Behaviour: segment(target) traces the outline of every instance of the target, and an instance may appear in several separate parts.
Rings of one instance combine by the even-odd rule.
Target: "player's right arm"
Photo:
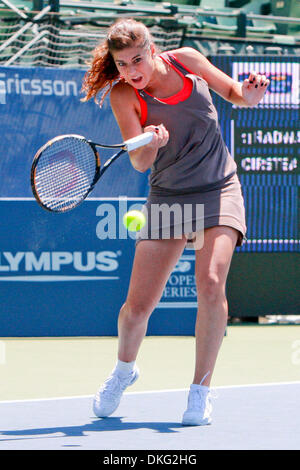
[[[131,163],[136,170],[140,172],[144,172],[150,168],[155,160],[157,155],[158,149],[163,146],[168,142],[169,135],[163,124],[156,126],[152,125],[142,128],[139,117],[141,113],[140,105],[133,88],[125,83],[119,82],[113,88],[110,94],[110,99],[111,107],[124,141],[134,137],[144,132],[154,132],[154,137],[150,143],[129,153]]]

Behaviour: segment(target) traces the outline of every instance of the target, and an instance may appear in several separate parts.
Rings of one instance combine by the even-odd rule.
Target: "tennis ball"
[[[145,216],[141,211],[135,210],[131,210],[124,214],[123,219],[123,223],[126,228],[130,231],[138,231],[145,226],[146,220]]]

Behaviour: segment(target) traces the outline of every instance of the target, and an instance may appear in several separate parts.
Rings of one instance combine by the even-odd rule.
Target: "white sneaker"
[[[187,410],[184,412],[182,422],[183,425],[189,425],[193,426],[198,425],[207,425],[212,423],[211,415],[212,409],[211,399],[211,395],[209,387],[205,386],[195,386],[194,387],[192,383],[189,393],[188,398],[188,403]]]
[[[122,377],[114,370],[110,377],[106,380],[102,386],[95,395],[93,403],[93,411],[97,417],[106,417],[112,414],[118,407],[123,393],[126,388],[134,383],[138,379],[139,375],[139,371],[136,365],[134,369],[128,376]]]

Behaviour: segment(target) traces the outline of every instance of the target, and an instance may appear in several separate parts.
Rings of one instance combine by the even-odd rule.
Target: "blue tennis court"
[[[248,385],[229,387],[217,387],[214,402],[213,425],[198,427],[185,427],[181,425],[181,413],[186,404],[187,390],[125,393],[119,408],[111,417],[104,419],[95,418],[91,410],[92,396],[65,398],[0,402],[1,421],[0,450],[56,450],[71,449],[94,450],[157,450],[161,449],[178,450],[235,450],[239,449],[262,450],[299,450],[300,436],[300,409],[299,404],[300,382],[257,385]]]

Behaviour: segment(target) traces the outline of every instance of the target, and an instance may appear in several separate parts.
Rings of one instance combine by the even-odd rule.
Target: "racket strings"
[[[83,200],[92,187],[97,169],[95,154],[89,144],[82,140],[70,137],[57,141],[46,147],[40,156],[35,171],[35,188],[40,201],[49,209],[56,211],[65,211],[75,206]]]

